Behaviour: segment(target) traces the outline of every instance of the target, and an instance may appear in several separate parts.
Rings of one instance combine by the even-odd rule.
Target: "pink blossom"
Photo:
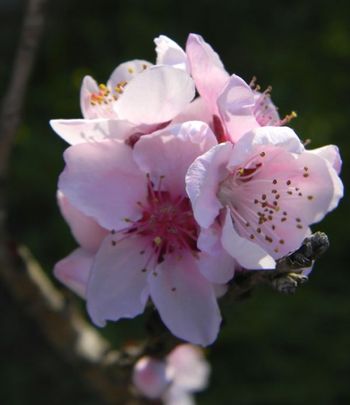
[[[222,247],[230,255],[243,267],[249,269],[270,269],[274,267],[274,260],[296,250],[310,231],[309,225],[319,221],[331,210],[335,208],[343,194],[343,186],[337,174],[340,169],[341,163],[337,148],[333,146],[307,151],[292,129],[285,127],[260,127],[249,132],[239,139],[235,145],[229,142],[219,144],[196,159],[189,169],[186,177],[187,191],[192,203],[195,219],[204,230],[201,235],[205,243],[214,228],[219,236]]]
[[[241,78],[234,74],[230,76],[225,69],[223,64],[218,55],[212,48],[201,36],[194,34],[190,34],[187,41],[186,47],[187,63],[190,67],[190,71],[196,85],[198,92],[205,102],[207,107],[210,112],[210,121],[218,138],[219,142],[230,140],[235,142],[245,133],[255,128],[268,125],[278,126],[286,124],[290,119],[294,117],[294,113],[282,120],[280,118],[276,108],[270,98],[270,88],[261,94],[258,87],[254,89]]]
[[[133,373],[133,382],[135,386],[141,394],[150,399],[162,399],[166,405],[186,405],[194,404],[192,393],[200,391],[207,388],[210,371],[210,367],[204,358],[203,353],[199,348],[189,344],[178,345],[164,360],[158,360],[148,356],[142,357],[135,365]]]
[[[188,73],[183,69],[167,64],[160,64],[154,65],[142,60],[133,60],[119,65],[112,73],[106,84],[98,84],[92,77],[86,76],[83,80],[80,97],[81,110],[84,118],[71,120],[59,119],[50,121],[52,128],[65,140],[72,145],[89,141],[97,141],[109,138],[124,139],[152,132],[164,126],[183,111],[193,98],[195,94],[194,84]],[[164,59],[168,59],[168,55],[164,55]]]
[[[217,335],[221,319],[215,295],[222,293],[222,288],[215,285],[226,283],[233,275],[235,261],[219,246],[211,249],[208,242],[203,243],[203,250],[199,251],[197,244],[199,229],[194,219],[190,202],[185,191],[185,174],[193,160],[210,149],[217,143],[214,135],[206,124],[199,122],[187,122],[142,137],[132,148],[119,140],[108,140],[91,143],[81,143],[68,148],[65,154],[66,168],[60,177],[59,188],[74,209],[74,215],[63,212],[83,250],[79,254],[88,253],[92,259],[88,283],[84,291],[90,316],[97,325],[103,326],[106,321],[134,317],[143,312],[147,299],[151,298],[166,326],[177,336],[197,344],[207,345],[213,342]],[[96,245],[91,246],[90,235],[84,241],[81,235],[89,232],[75,226],[74,221],[85,221],[88,216],[88,226],[101,227]],[[69,273],[63,281],[68,285],[67,278],[82,281],[81,272],[76,263],[71,264],[77,257],[73,254],[68,265],[69,271],[56,272],[62,278]],[[218,259],[223,264],[217,268]],[[220,252],[225,253],[221,259]]]

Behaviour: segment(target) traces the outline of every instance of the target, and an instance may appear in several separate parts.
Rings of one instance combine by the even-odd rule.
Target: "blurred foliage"
[[[257,1],[211,1],[131,0],[127,2],[102,0],[95,2],[61,0],[51,1],[45,35],[27,96],[23,123],[18,135],[12,161],[10,182],[9,225],[16,240],[26,243],[49,271],[57,260],[68,254],[75,244],[56,207],[55,193],[58,176],[63,167],[62,152],[68,146],[49,129],[48,122],[51,118],[79,118],[79,89],[82,76],[90,73],[100,81],[105,81],[115,66],[133,57],[154,61],[154,47],[152,39],[162,33],[183,45],[189,32],[199,32],[219,53],[228,71],[237,73],[249,81],[254,74],[263,88],[270,84],[274,87],[272,95],[282,115],[296,109],[299,117],[290,124],[303,139],[311,138],[313,148],[328,143],[339,144],[344,162],[342,176],[345,183],[349,181],[348,165],[350,150],[349,126],[350,62],[350,45],[349,2],[305,1],[283,2],[275,0]],[[347,269],[349,254],[348,241],[349,201],[346,195],[339,208],[313,229],[326,231],[331,241],[331,249],[316,266],[308,284],[290,298],[265,290],[260,290],[244,302],[224,308],[225,323],[218,341],[207,353],[214,369],[210,389],[199,396],[199,404],[231,403],[240,404],[350,404],[350,307],[349,292],[350,274]],[[81,381],[61,378],[43,388],[42,379],[45,368],[39,360],[44,355],[38,345],[33,345],[34,355],[29,344],[28,351],[2,362],[0,400],[6,404],[35,404],[52,402],[58,392],[68,391],[66,403],[87,404],[85,393],[78,394]],[[23,8],[22,1],[0,0],[1,37],[0,92],[5,89],[18,37]],[[6,351],[9,346],[35,340],[35,333],[16,325],[21,319],[12,308],[3,307],[1,347]],[[116,343],[142,335],[143,319],[139,319],[108,326],[104,333]],[[33,360],[32,368],[26,367],[26,352]],[[53,358],[51,368],[57,367]]]

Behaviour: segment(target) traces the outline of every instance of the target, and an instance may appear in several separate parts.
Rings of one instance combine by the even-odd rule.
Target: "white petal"
[[[167,122],[179,114],[190,101],[194,98],[195,92],[194,83],[188,74],[182,70],[172,67],[163,65],[148,69],[138,75],[125,87],[124,92],[118,101],[115,106],[119,117],[137,124],[147,124]]]
[[[136,131],[135,126],[129,122],[124,120],[112,120],[103,118],[101,119],[93,119],[89,120],[85,119],[73,119],[69,120],[59,119],[51,120],[50,124],[53,130],[63,139],[67,142],[72,145],[89,142],[94,142],[109,139],[118,139],[123,140],[129,137],[132,133]]]
[[[184,51],[178,44],[169,38],[164,35],[160,35],[160,36],[154,39],[156,46],[157,60],[157,64],[161,64],[168,65],[187,71],[189,70],[186,53]]]

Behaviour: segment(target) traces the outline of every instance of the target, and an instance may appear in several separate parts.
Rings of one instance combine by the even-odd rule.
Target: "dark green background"
[[[349,180],[348,161],[350,150],[349,118],[350,80],[350,15],[347,1],[220,1],[173,1],[169,0],[127,1],[106,1],[59,0],[50,2],[48,21],[26,100],[24,118],[17,139],[11,166],[10,212],[9,225],[16,241],[26,243],[50,273],[55,262],[76,246],[56,207],[55,196],[57,177],[63,167],[62,153],[67,145],[50,130],[48,123],[49,118],[76,118],[80,116],[78,95],[82,75],[91,74],[99,81],[105,81],[115,66],[124,61],[135,58],[154,60],[153,38],[163,33],[183,45],[189,32],[200,33],[218,51],[228,71],[236,73],[248,81],[255,75],[262,86],[273,85],[273,99],[283,115],[295,109],[299,117],[290,124],[303,139],[311,138],[313,148],[332,142],[340,146],[344,163],[342,177],[345,183]],[[216,343],[208,352],[213,369],[210,389],[198,397],[200,404],[350,404],[350,271],[348,267],[349,201],[346,195],[339,208],[314,228],[328,233],[332,247],[316,266],[309,282],[293,296],[281,296],[269,290],[258,290],[250,300],[223,309],[226,322]],[[24,314],[24,310],[13,302],[4,287],[0,286],[1,330],[0,403],[5,404],[98,404],[97,400],[78,378],[78,374],[49,349],[38,328]],[[14,0],[0,0],[0,92],[4,91],[9,75],[17,41],[24,3]],[[110,325],[105,333],[117,344],[124,338],[142,335],[142,319]]]

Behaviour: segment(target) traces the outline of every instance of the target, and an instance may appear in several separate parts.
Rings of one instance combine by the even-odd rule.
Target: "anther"
[[[266,235],[265,238],[265,240],[269,242],[270,243],[274,242],[272,241],[274,240],[270,237]]]

